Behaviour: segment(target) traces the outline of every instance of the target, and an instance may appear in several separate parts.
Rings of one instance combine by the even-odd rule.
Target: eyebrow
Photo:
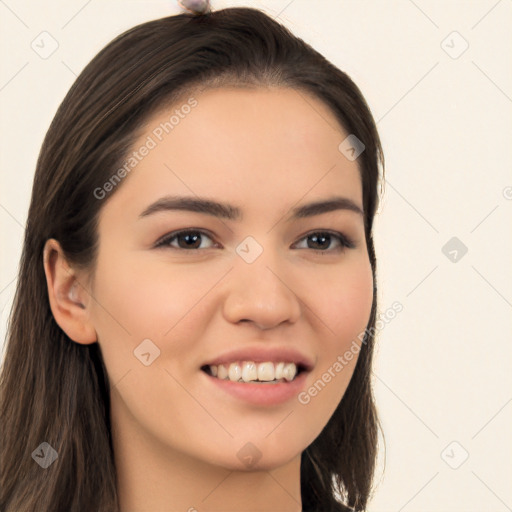
[[[143,218],[158,212],[171,211],[187,211],[205,214],[220,218],[236,221],[240,221],[243,217],[241,208],[228,204],[200,197],[176,196],[166,196],[159,199],[147,207],[144,211],[140,213],[139,218]],[[339,196],[336,196],[328,199],[317,201],[296,207],[292,209],[288,220],[305,218],[338,210],[345,210],[354,212],[364,217],[363,210],[355,202],[348,198]]]

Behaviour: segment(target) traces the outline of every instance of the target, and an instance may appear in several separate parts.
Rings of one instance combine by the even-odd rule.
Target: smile
[[[202,367],[203,371],[218,379],[244,383],[252,382],[259,383],[272,383],[289,382],[293,380],[304,368],[293,363],[287,362],[266,362],[256,363],[252,361],[244,361],[242,362],[234,362],[228,365],[224,364],[216,365],[206,365]]]
[[[275,405],[285,402],[298,395],[304,386],[305,380],[309,372],[305,367],[289,362],[269,362],[237,361],[229,364],[207,365],[201,367],[202,372],[207,375],[209,380],[222,390],[241,400],[257,405]]]

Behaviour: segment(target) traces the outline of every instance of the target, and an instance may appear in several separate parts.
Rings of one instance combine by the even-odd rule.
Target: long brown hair
[[[157,110],[192,92],[225,85],[241,87],[288,87],[314,95],[330,108],[343,128],[363,142],[365,149],[358,159],[362,183],[366,241],[374,279],[376,284],[376,261],[372,235],[372,225],[378,201],[379,167],[385,168],[380,140],[368,105],[354,82],[315,50],[264,13],[252,8],[227,8],[202,15],[182,14],[144,23],[129,30],[113,40],[87,65],[63,100],[46,135],[37,163],[14,303],[9,320],[4,362],[0,378],[0,456],[0,509],[7,512],[34,511],[118,511],[116,476],[110,430],[110,385],[98,343],[84,345],[73,342],[57,325],[50,309],[42,256],[46,239],[57,238],[69,263],[81,268],[94,268],[98,248],[97,227],[99,211],[109,198],[99,201],[93,195],[123,163],[145,120]],[[353,377],[344,396],[322,433],[301,455],[301,493],[304,511],[364,509],[371,491],[377,448],[378,422],[371,387],[371,367],[377,307],[377,288],[374,284],[373,307]],[[32,452],[45,441],[58,453],[58,461],[44,470],[33,461]],[[336,500],[336,492],[344,498],[345,506]]]

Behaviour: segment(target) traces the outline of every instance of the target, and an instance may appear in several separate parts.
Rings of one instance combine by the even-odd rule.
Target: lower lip
[[[274,384],[241,383],[228,380],[219,379],[201,371],[212,383],[224,391],[236,398],[255,405],[276,405],[284,403],[297,396],[304,388],[308,372],[304,371],[299,374],[293,381]]]

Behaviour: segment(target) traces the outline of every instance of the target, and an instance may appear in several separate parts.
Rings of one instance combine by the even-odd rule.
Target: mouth
[[[270,361],[261,362],[247,361],[235,361],[228,364],[208,365],[202,365],[201,370],[206,374],[215,379],[245,384],[260,384],[275,385],[283,383],[289,383],[296,380],[302,374],[308,371],[307,367],[304,364],[285,361],[274,362]]]
[[[304,364],[282,361],[276,362],[268,361],[258,362],[241,360],[230,363],[203,365],[200,370],[209,385],[213,385],[211,399],[215,401],[218,396],[222,401],[227,394],[234,398],[237,404],[241,403],[257,407],[276,407],[286,404],[295,399],[306,387],[310,370]]]

